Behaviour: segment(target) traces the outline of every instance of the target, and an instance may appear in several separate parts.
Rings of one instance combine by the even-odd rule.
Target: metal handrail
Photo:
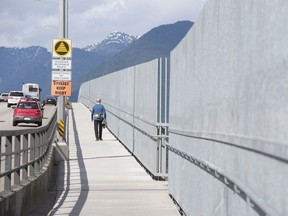
[[[47,164],[50,159],[49,155],[50,155],[52,147],[53,139],[56,130],[57,124],[56,111],[50,120],[47,125],[37,128],[13,131],[0,131],[0,147],[1,151],[0,158],[0,198],[12,189],[20,186],[31,178],[35,177],[45,169]]]
[[[213,176],[224,184],[236,194],[246,201],[249,206],[255,210],[258,214],[262,216],[267,215],[281,215],[273,209],[268,206],[270,205],[268,205],[254,195],[253,192],[244,185],[238,180],[224,171],[214,165],[210,164],[206,161],[200,159],[176,148],[168,144],[167,145],[168,150],[180,156],[198,167],[203,170],[207,173]]]

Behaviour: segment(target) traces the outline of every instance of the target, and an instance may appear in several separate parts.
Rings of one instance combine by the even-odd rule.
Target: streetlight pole
[[[65,101],[66,91],[60,91],[65,89],[65,85],[70,84],[64,80],[68,78],[58,77],[56,75],[56,78],[52,79],[52,94],[58,95],[57,110],[58,133],[57,138],[55,160],[58,161],[69,160],[69,148],[65,138],[66,121],[65,108]],[[58,62],[65,61],[72,61],[67,58],[71,58],[71,55],[65,55],[71,51],[71,45],[66,42],[66,38],[68,37],[68,23],[67,19],[68,15],[68,0],[59,0],[59,40],[53,41],[53,56],[56,55]],[[56,66],[55,69],[60,73],[70,72],[71,68],[67,67],[61,68],[60,66],[60,72]],[[53,64],[52,65],[52,76],[56,74],[58,73],[53,73]],[[70,92],[70,86],[69,89]]]
[[[59,0],[59,37],[60,39],[64,39],[68,37],[67,32],[68,32],[67,19],[68,10],[67,9],[67,0]],[[62,121],[60,120],[64,121],[64,125],[66,123],[65,112],[65,96],[58,96],[58,100],[57,105],[58,103],[57,114],[57,122]],[[62,142],[64,141],[62,136],[58,135],[58,141]]]
[[[68,34],[68,25],[67,27],[68,20],[67,22],[68,14],[67,5],[67,0],[59,0],[59,13],[60,11],[59,18],[59,38],[61,38],[63,39],[68,37],[67,32]]]

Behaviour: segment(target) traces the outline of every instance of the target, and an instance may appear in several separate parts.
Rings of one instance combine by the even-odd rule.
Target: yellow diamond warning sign
[[[55,57],[59,58],[60,57],[71,58],[72,54],[71,55],[72,49],[71,44],[71,40],[65,39],[57,39],[53,40],[53,56],[51,57]]]

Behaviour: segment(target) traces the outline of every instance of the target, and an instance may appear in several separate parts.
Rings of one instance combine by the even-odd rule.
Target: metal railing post
[[[21,136],[16,136],[12,137],[14,138],[12,144],[13,142],[12,146],[15,147],[12,149],[14,154],[14,158],[12,166],[13,170],[15,168],[19,168],[13,174],[14,178],[12,179],[14,180],[13,185],[19,185],[20,183],[20,148],[21,144],[20,142]]]
[[[35,134],[29,134],[29,149],[30,147],[29,161],[34,161],[35,157]],[[30,176],[35,176],[35,161],[30,167],[29,177]]]
[[[5,155],[6,153],[5,160],[5,172],[11,170],[12,160],[11,154],[12,152],[12,137],[10,136],[11,137],[6,137],[5,142]],[[7,191],[11,189],[11,173],[9,173],[5,176],[4,181],[4,190]]]
[[[44,140],[44,136],[45,138],[44,132],[41,132],[39,135],[39,155],[38,157],[42,156],[44,152],[44,145],[43,147]],[[44,163],[43,158],[44,160],[43,156],[39,161],[39,172],[42,168]]]
[[[23,152],[22,155],[22,161],[21,165],[24,165],[28,163],[28,135],[22,135],[21,138],[21,148]],[[22,170],[22,180],[27,180],[28,176],[28,166],[27,166],[23,169]]]
[[[40,168],[40,161],[36,159],[38,159],[40,155],[40,145],[39,147],[40,136],[39,134],[35,134],[35,141],[34,145],[35,151],[35,156],[34,160],[36,160],[35,163],[34,168],[35,172],[35,176],[38,172],[39,174]]]
[[[0,137],[0,172],[1,174],[4,170],[5,172],[5,163],[2,162],[4,162],[3,158],[5,157],[1,154],[5,152],[4,144],[3,143],[5,142],[1,141],[6,137]],[[0,191],[4,190],[4,179],[2,178],[0,178]]]

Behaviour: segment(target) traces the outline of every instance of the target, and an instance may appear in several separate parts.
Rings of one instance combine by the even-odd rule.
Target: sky
[[[174,23],[178,21],[187,20],[195,22],[201,12],[206,0],[68,0],[68,38],[72,40],[72,46],[80,48],[99,43],[107,37],[111,32],[118,31],[137,36],[141,36],[152,29],[161,25]],[[44,47],[51,51],[53,39],[59,38],[59,0],[0,0],[0,46],[11,47],[27,47],[35,45]]]

